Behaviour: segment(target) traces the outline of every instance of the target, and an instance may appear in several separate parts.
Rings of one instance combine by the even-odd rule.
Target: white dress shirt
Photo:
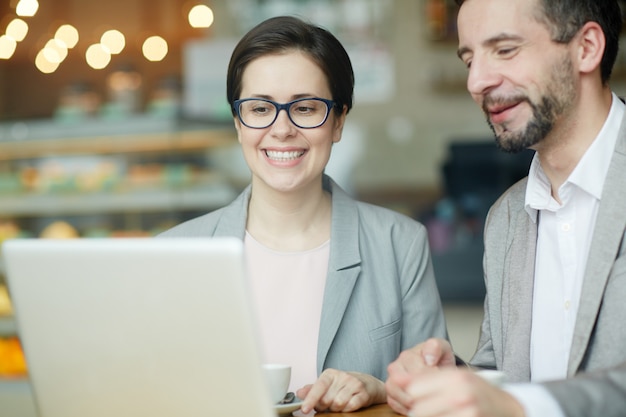
[[[535,269],[530,355],[531,381],[536,382],[566,378],[572,340],[589,249],[605,179],[614,149],[625,106],[614,94],[612,105],[606,122],[571,174],[558,191],[559,202],[551,196],[551,186],[536,155],[531,164],[526,193],[525,209],[534,221],[538,223],[538,234]],[[543,387],[524,384],[517,386],[509,385],[506,389],[524,403],[527,416],[564,416],[556,402]]]

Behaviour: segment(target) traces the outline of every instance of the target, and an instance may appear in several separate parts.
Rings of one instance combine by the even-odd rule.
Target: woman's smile
[[[307,152],[303,150],[299,151],[292,150],[290,151],[285,151],[273,150],[265,149],[265,153],[269,160],[281,162],[284,161],[290,161],[299,159]]]

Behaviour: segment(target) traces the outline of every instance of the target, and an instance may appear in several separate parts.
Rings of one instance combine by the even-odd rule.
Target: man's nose
[[[469,70],[467,81],[467,88],[472,96],[484,95],[496,86],[501,83],[502,77],[497,68],[486,59],[482,59],[474,58],[471,63]]]

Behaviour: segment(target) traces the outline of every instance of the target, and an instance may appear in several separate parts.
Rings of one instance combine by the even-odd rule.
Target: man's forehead
[[[537,30],[547,31],[546,27],[537,19],[536,10],[529,6],[536,4],[536,0],[466,0],[458,14],[458,26],[459,48],[473,48],[479,45],[499,40],[523,38]]]

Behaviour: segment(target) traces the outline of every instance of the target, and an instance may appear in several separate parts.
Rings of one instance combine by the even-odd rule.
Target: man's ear
[[[603,55],[605,50],[606,42],[605,36],[600,25],[596,22],[587,22],[580,30],[577,36],[578,46],[578,52],[577,57],[579,70],[584,73],[589,73],[599,69]]]

